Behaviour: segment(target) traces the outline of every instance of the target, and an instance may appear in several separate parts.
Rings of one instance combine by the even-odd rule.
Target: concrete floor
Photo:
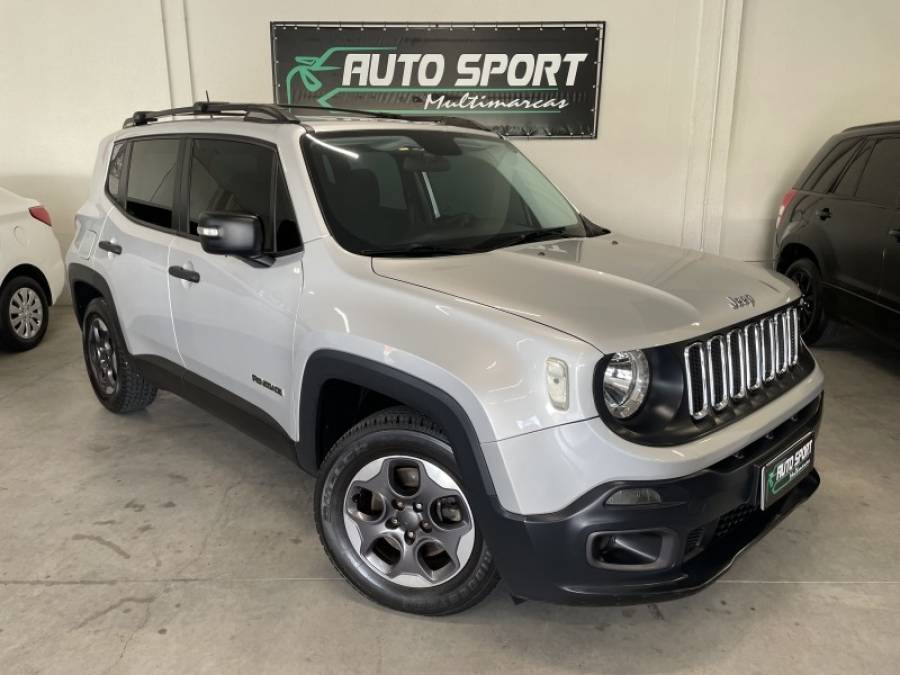
[[[900,354],[851,333],[842,346],[816,351],[828,378],[826,415],[817,450],[824,485],[813,499],[740,560],[724,578],[701,594],[674,603],[626,608],[572,608],[533,603],[514,606],[501,587],[478,609],[448,619],[423,619],[390,612],[367,602],[338,578],[319,546],[312,519],[312,480],[283,459],[178,398],[164,393],[147,412],[124,417],[109,414],[95,400],[85,375],[77,329],[67,306],[55,311],[45,343],[29,354],[0,354],[0,673],[177,672],[474,672],[790,672],[898,672],[900,668],[900,420]]]

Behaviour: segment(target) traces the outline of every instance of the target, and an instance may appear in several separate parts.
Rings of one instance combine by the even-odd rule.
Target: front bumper
[[[500,570],[513,596],[555,602],[601,604],[626,604],[652,602],[677,598],[700,590],[724,573],[741,553],[767,533],[817,489],[821,480],[814,469],[781,500],[762,512],[758,507],[760,467],[769,459],[819,427],[822,411],[821,395],[769,433],[733,455],[705,469],[679,479],[659,481],[621,481],[599,486],[561,512],[538,516],[504,515],[506,535],[492,544]],[[655,564],[612,566],[596,556],[598,542],[613,534],[656,532],[662,541]],[[604,504],[611,493],[624,487],[652,487],[663,496],[663,505],[614,507]]]

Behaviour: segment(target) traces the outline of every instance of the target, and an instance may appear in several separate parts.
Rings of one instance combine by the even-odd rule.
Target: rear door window
[[[131,160],[128,174],[125,210],[131,216],[147,224],[168,229],[173,228],[173,208],[180,140],[171,138],[159,138],[132,141]]]
[[[884,206],[893,206],[896,202],[900,185],[900,137],[890,137],[877,140],[860,178],[856,193],[858,199]]]
[[[849,161],[861,141],[861,138],[850,138],[838,142],[826,155],[813,171],[802,188],[813,192],[824,193],[829,191],[837,178]]]
[[[107,182],[106,186],[108,195],[120,206],[122,201],[120,191],[124,175],[125,163],[127,146],[125,142],[119,142],[114,145],[108,169]]]
[[[873,144],[869,140],[861,151],[853,158],[843,175],[835,186],[834,193],[838,195],[850,197],[855,196],[858,184],[871,152]]]

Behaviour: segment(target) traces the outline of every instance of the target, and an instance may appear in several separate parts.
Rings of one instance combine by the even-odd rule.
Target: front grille
[[[737,401],[772,382],[795,366],[799,359],[799,318],[797,308],[791,307],[729,331],[689,345],[684,349],[684,366],[686,378],[688,407],[691,417],[697,420],[703,419],[713,411],[722,411],[733,401]]]
[[[716,526],[713,539],[717,539],[726,536],[734,531],[757,511],[756,507],[753,504],[745,503],[720,517]]]

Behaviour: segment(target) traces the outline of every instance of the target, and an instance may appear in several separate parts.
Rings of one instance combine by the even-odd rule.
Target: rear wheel
[[[46,333],[48,314],[48,304],[46,295],[38,282],[29,277],[21,276],[11,279],[0,291],[0,344],[12,351],[25,351],[33,348],[39,344]]]
[[[83,321],[83,345],[84,357],[90,381],[97,397],[106,408],[116,413],[128,413],[143,409],[154,401],[158,389],[146,381],[138,371],[118,331],[109,307],[104,299],[98,298],[91,301],[86,309]]]
[[[795,261],[787,268],[785,275],[797,284],[802,294],[801,300],[798,307],[799,311],[799,325],[802,338],[808,344],[812,344],[822,339],[831,324],[824,311],[823,290],[821,274],[816,264],[808,258],[802,258]]]
[[[316,488],[316,522],[320,537],[335,567],[358,590],[379,603],[398,610],[427,615],[445,615],[468,609],[488,595],[499,578],[467,499],[448,442],[440,430],[426,418],[402,407],[379,412],[357,424],[337,442],[323,463]]]

